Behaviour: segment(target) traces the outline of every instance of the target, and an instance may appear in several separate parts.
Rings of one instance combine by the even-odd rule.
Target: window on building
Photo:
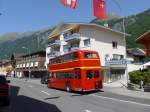
[[[38,66],[38,62],[34,62],[36,63],[33,65],[37,67]]]
[[[124,58],[124,56],[122,55],[117,54],[113,54],[113,60],[120,60]]]
[[[118,46],[118,42],[114,41],[113,40],[112,45],[113,49],[117,49]]]
[[[86,39],[85,41],[84,39],[84,46],[90,46],[90,39]]]
[[[69,31],[64,33],[63,34],[64,39],[68,39],[70,34],[72,33]]]
[[[79,47],[79,41],[71,43],[70,42],[70,46],[73,47]]]

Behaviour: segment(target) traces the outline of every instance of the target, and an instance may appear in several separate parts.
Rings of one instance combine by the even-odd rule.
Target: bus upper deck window
[[[96,53],[86,52],[84,54],[85,59],[86,58],[98,58],[97,54]]]
[[[73,54],[73,59],[78,59],[78,54],[79,53],[75,52]]]

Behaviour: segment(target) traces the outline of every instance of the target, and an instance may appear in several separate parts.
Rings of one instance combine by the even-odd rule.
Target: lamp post
[[[122,20],[122,24],[123,34],[124,39],[125,51],[125,63],[126,67],[125,72],[127,80],[126,79],[127,82],[126,82],[128,86],[128,72],[127,62],[126,57],[127,59],[126,50],[126,36],[125,23],[125,18],[123,16]],[[123,12],[119,2],[117,1],[119,0],[113,0],[114,2],[118,7],[120,11],[120,13],[124,14],[123,13]]]
[[[31,74],[30,63],[30,58],[29,61],[29,65],[28,69],[29,75],[29,80],[31,78]],[[27,50],[28,51],[29,59],[30,57],[30,49],[24,46],[22,48]]]

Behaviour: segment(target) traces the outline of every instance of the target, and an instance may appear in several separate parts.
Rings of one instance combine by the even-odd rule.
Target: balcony
[[[60,40],[56,40],[54,41],[49,43],[50,48],[52,46],[60,46],[61,45],[61,41]]]
[[[74,33],[74,34],[64,37],[65,42],[66,41],[79,40],[81,39],[81,37],[79,33]]]
[[[127,63],[128,62],[124,59],[118,60],[109,59],[111,60],[107,60],[106,63],[108,65],[126,65]]]
[[[48,58],[49,57],[56,57],[60,55],[60,52],[56,51],[51,51],[53,52],[47,53]]]
[[[81,48],[77,47],[73,47],[72,46],[71,51],[78,50]]]

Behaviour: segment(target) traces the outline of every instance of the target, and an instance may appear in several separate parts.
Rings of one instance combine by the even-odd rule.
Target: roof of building
[[[129,48],[131,49],[127,49],[127,53],[135,56],[146,56],[146,55],[145,51],[139,48]]]
[[[137,43],[141,43],[142,44],[147,42],[150,41],[150,30],[146,32],[135,40]]]
[[[99,25],[92,23],[61,23],[59,24],[58,24],[54,30],[53,30],[49,36],[49,38],[51,38],[59,35],[63,32],[76,28],[82,25],[87,26],[93,26],[103,29],[113,32],[118,34],[125,35],[123,34],[128,35],[130,35],[113,29],[111,29],[107,27],[101,26],[103,25]]]
[[[11,60],[20,60],[22,58],[20,57],[26,54],[24,53],[13,53],[11,56]]]
[[[4,59],[0,61],[0,66],[5,65],[7,65],[11,64],[11,60]]]
[[[26,54],[24,53],[13,53],[12,56],[13,54],[14,58],[17,58],[22,56]]]
[[[46,51],[42,50],[40,51],[39,51],[29,54],[23,55],[20,57],[26,57],[35,55],[40,54],[47,56],[46,55]]]

